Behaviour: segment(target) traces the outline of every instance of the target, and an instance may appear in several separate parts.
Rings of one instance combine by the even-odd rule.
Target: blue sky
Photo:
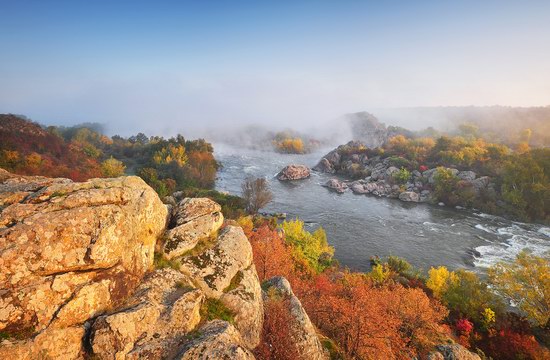
[[[156,133],[170,133],[198,127],[252,122],[299,126],[332,119],[346,113],[381,107],[458,105],[496,105],[529,106],[550,104],[550,1],[206,1],[0,1],[0,111],[24,114],[40,122],[64,124],[93,121],[109,124],[111,132],[127,134],[140,130]]]

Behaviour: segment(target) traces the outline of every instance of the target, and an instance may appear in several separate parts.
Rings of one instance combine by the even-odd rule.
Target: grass
[[[200,310],[201,318],[207,321],[218,319],[226,321],[234,325],[234,318],[235,314],[229,309],[218,299],[206,299],[202,305]]]
[[[186,257],[190,257],[197,256],[203,253],[207,250],[213,248],[216,244],[218,235],[218,231],[213,231],[209,236],[202,239],[195,245],[195,247],[189,250],[182,255],[182,256]]]
[[[181,265],[179,261],[175,259],[166,259],[163,255],[159,253],[155,253],[154,256],[154,266],[156,269],[160,269],[171,268],[176,270],[180,270],[179,269]]]

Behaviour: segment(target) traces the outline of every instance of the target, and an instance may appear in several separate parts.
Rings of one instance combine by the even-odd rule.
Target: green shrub
[[[162,254],[158,253],[154,253],[154,267],[157,269],[171,268],[176,270],[180,270],[179,269],[181,265],[178,261],[174,259],[170,260],[165,258]]]
[[[328,245],[325,231],[321,227],[311,233],[303,228],[304,222],[297,219],[293,221],[285,221],[280,225],[284,232],[286,242],[291,246],[293,255],[298,262],[303,263],[305,262],[309,268],[313,269],[315,272],[319,272],[330,266],[335,249]]]
[[[400,168],[411,168],[411,161],[410,161],[403,157],[397,156],[393,156],[389,158],[388,159],[390,164],[393,166]]]
[[[392,176],[393,181],[398,184],[404,184],[408,182],[411,176],[411,174],[407,169],[403,168],[400,169],[400,170],[393,173]]]
[[[200,311],[201,319],[208,321],[218,319],[226,321],[230,323],[234,324],[234,318],[235,314],[229,309],[218,299],[207,298],[204,302],[201,307]]]

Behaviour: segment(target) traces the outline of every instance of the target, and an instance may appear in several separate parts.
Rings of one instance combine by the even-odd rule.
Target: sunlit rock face
[[[80,351],[80,341],[76,343],[70,339],[82,338],[84,331],[82,324],[91,318],[119,304],[137,287],[143,276],[152,266],[156,240],[164,231],[167,218],[167,210],[154,191],[138,177],[123,177],[115,179],[93,179],[79,184],[66,179],[18,176],[2,171],[0,175],[0,287],[2,291],[0,303],[0,330],[6,333],[39,334],[33,339],[0,346],[0,358],[8,358],[4,354],[23,358],[32,357],[35,351],[47,352],[52,357],[74,358]],[[65,347],[52,343],[57,338]]]
[[[254,359],[251,350],[259,344],[264,314],[261,286],[253,263],[251,246],[241,227],[227,226],[221,230],[223,219],[220,205],[208,199],[185,199],[174,193],[174,204],[167,206],[162,203],[155,192],[139,178],[93,179],[79,184],[66,179],[19,176],[0,170],[0,331],[9,336],[0,343],[0,358],[21,359],[47,358],[78,359],[92,357],[102,359],[196,359],[207,355],[239,359]],[[211,316],[205,303],[217,301],[231,313],[231,323],[220,320],[209,321]],[[155,248],[164,263],[154,268]],[[170,248],[167,244],[171,241],[177,245]],[[187,244],[183,251],[179,243]]]
[[[292,320],[289,326],[292,336],[296,344],[296,347],[300,355],[300,359],[307,360],[322,360],[329,359],[329,354],[323,347],[316,332],[314,327],[300,301],[294,294],[289,282],[283,277],[274,277],[265,282],[264,287],[265,288],[264,297],[268,298],[269,296],[286,297],[289,299],[288,305]]]

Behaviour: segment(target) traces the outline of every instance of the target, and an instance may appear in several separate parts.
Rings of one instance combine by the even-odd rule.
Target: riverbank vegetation
[[[493,143],[479,136],[475,127],[463,125],[460,136],[443,135],[435,138],[425,137],[409,137],[398,135],[392,137],[382,146],[370,149],[359,142],[351,142],[326,155],[330,160],[324,158],[319,165],[322,171],[331,170],[354,179],[363,179],[376,174],[375,180],[385,179],[390,186],[396,185],[418,193],[427,192],[434,203],[442,202],[447,205],[475,208],[488,213],[510,216],[523,221],[533,221],[550,223],[550,148],[533,148],[529,147],[530,129],[525,129],[522,136],[518,137],[522,142],[509,146],[498,143]],[[389,171],[389,167],[395,167],[390,178],[380,171]]]
[[[261,281],[277,276],[284,276],[289,280],[295,293],[320,333],[328,340],[324,342],[334,359],[368,359],[382,353],[397,359],[424,356],[438,344],[457,342],[486,359],[548,359],[548,308],[550,292],[550,267],[548,260],[527,254],[520,255],[515,263],[508,265],[500,264],[491,269],[487,282],[472,272],[464,270],[450,271],[446,267],[433,268],[426,273],[414,268],[402,258],[372,259],[372,270],[367,273],[354,272],[339,266],[332,258],[333,250],[326,244],[326,236],[321,227],[312,233],[305,230],[301,221],[288,221],[278,225],[250,216],[239,220],[248,236],[253,248],[255,265]],[[285,343],[289,336],[288,321],[278,322],[275,328],[271,322],[287,318],[286,307],[271,298],[265,316],[273,321],[266,323],[263,341],[257,351],[258,357],[265,359],[285,358],[283,349],[277,346],[278,342]],[[511,313],[505,305],[506,300],[516,300],[517,308]]]

